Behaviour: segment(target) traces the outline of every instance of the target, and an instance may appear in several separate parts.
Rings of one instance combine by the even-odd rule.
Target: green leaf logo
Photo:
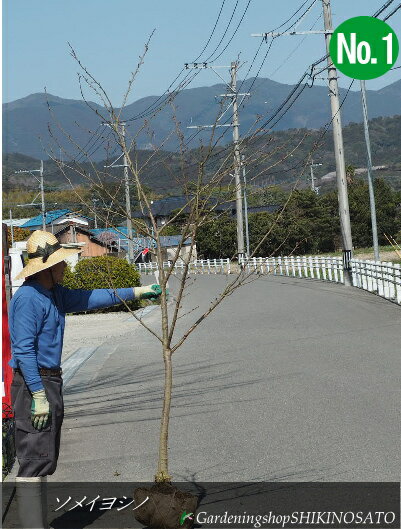
[[[188,519],[192,520],[193,513],[188,513],[187,515],[186,511],[184,511],[181,516],[180,519],[180,525],[182,526],[184,523],[186,519]]]

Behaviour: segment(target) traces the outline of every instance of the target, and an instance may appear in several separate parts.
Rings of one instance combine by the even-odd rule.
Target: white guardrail
[[[351,259],[353,285],[359,288],[375,293],[384,298],[397,303],[401,305],[401,268],[400,264],[394,264],[390,262],[381,262],[366,260]]]
[[[216,259],[198,260],[190,262],[189,267],[189,273],[212,274],[222,273],[229,274],[231,273],[231,261],[228,259]],[[158,270],[158,265],[154,261],[149,263],[137,263],[136,265],[141,273],[150,274]],[[184,270],[185,264],[182,260],[175,262],[174,272],[178,272]],[[172,265],[172,261],[163,261],[163,269],[169,269]]]
[[[256,257],[240,261],[248,271],[257,271],[258,273],[320,280],[340,283],[344,282],[342,257],[302,256],[289,256],[287,257]],[[401,265],[388,262],[378,262],[366,260],[351,259],[351,267],[353,286],[369,291],[401,305]],[[230,259],[208,259],[206,260],[197,260],[190,263],[189,272],[194,273],[206,274],[231,273],[231,264]],[[140,263],[136,265],[141,273],[149,274],[157,271],[157,263]],[[174,267],[174,273],[184,269],[184,262],[178,260]],[[165,270],[172,266],[172,261],[164,261],[163,266]]]
[[[252,258],[245,262],[246,268],[260,271],[260,273],[317,279],[342,283],[344,282],[342,257],[301,256],[295,257],[288,257]],[[376,294],[388,300],[401,304],[401,265],[388,262],[379,262],[366,260],[352,259],[351,263],[352,281],[354,286]]]
[[[302,256],[290,256],[286,257],[251,258],[245,261],[245,265],[248,270],[254,269],[263,274],[282,275],[293,277],[319,279],[327,281],[339,282],[343,282],[343,269],[342,258],[338,257]]]

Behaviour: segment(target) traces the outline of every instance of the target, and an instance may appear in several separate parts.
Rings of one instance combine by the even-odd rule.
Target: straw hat
[[[21,279],[33,275],[54,265],[64,260],[70,256],[79,253],[81,249],[67,249],[62,247],[56,237],[52,234],[41,230],[38,230],[33,232],[27,241],[27,249],[29,261],[27,265],[23,269],[16,277],[15,279]]]

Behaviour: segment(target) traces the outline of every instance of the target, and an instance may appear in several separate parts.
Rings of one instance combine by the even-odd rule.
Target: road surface
[[[352,288],[316,281],[267,276],[263,277],[235,292],[203,322],[174,356],[175,378],[170,436],[170,470],[176,481],[190,478],[202,481],[278,480],[283,481],[398,481],[400,474],[399,440],[401,312],[399,307],[371,294]],[[160,345],[150,333],[134,322],[126,334],[103,344],[80,369],[66,387],[66,413],[58,471],[50,478],[55,481],[151,481],[156,469],[159,424],[163,382],[163,367]],[[232,276],[196,276],[184,302],[184,310],[196,309],[179,320],[179,334],[196,320]],[[156,309],[145,317],[145,322],[157,331],[160,325],[160,311]],[[172,281],[170,287],[174,295],[177,285]]]

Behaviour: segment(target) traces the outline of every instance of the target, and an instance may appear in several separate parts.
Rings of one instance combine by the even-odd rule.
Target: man
[[[28,263],[16,279],[26,278],[25,282],[17,291],[10,302],[9,319],[12,353],[10,364],[14,371],[11,393],[16,427],[15,432],[16,453],[20,465],[16,481],[23,527],[29,523],[31,527],[46,527],[43,503],[43,481],[47,475],[53,474],[56,469],[59,453],[61,428],[63,420],[64,410],[62,391],[61,357],[66,313],[99,309],[135,299],[156,298],[162,293],[159,285],[131,288],[83,290],[70,290],[61,286],[66,264],[64,259],[80,250],[62,248],[54,235],[38,230],[33,233],[27,241]],[[29,509],[22,504],[28,500],[29,494]]]

